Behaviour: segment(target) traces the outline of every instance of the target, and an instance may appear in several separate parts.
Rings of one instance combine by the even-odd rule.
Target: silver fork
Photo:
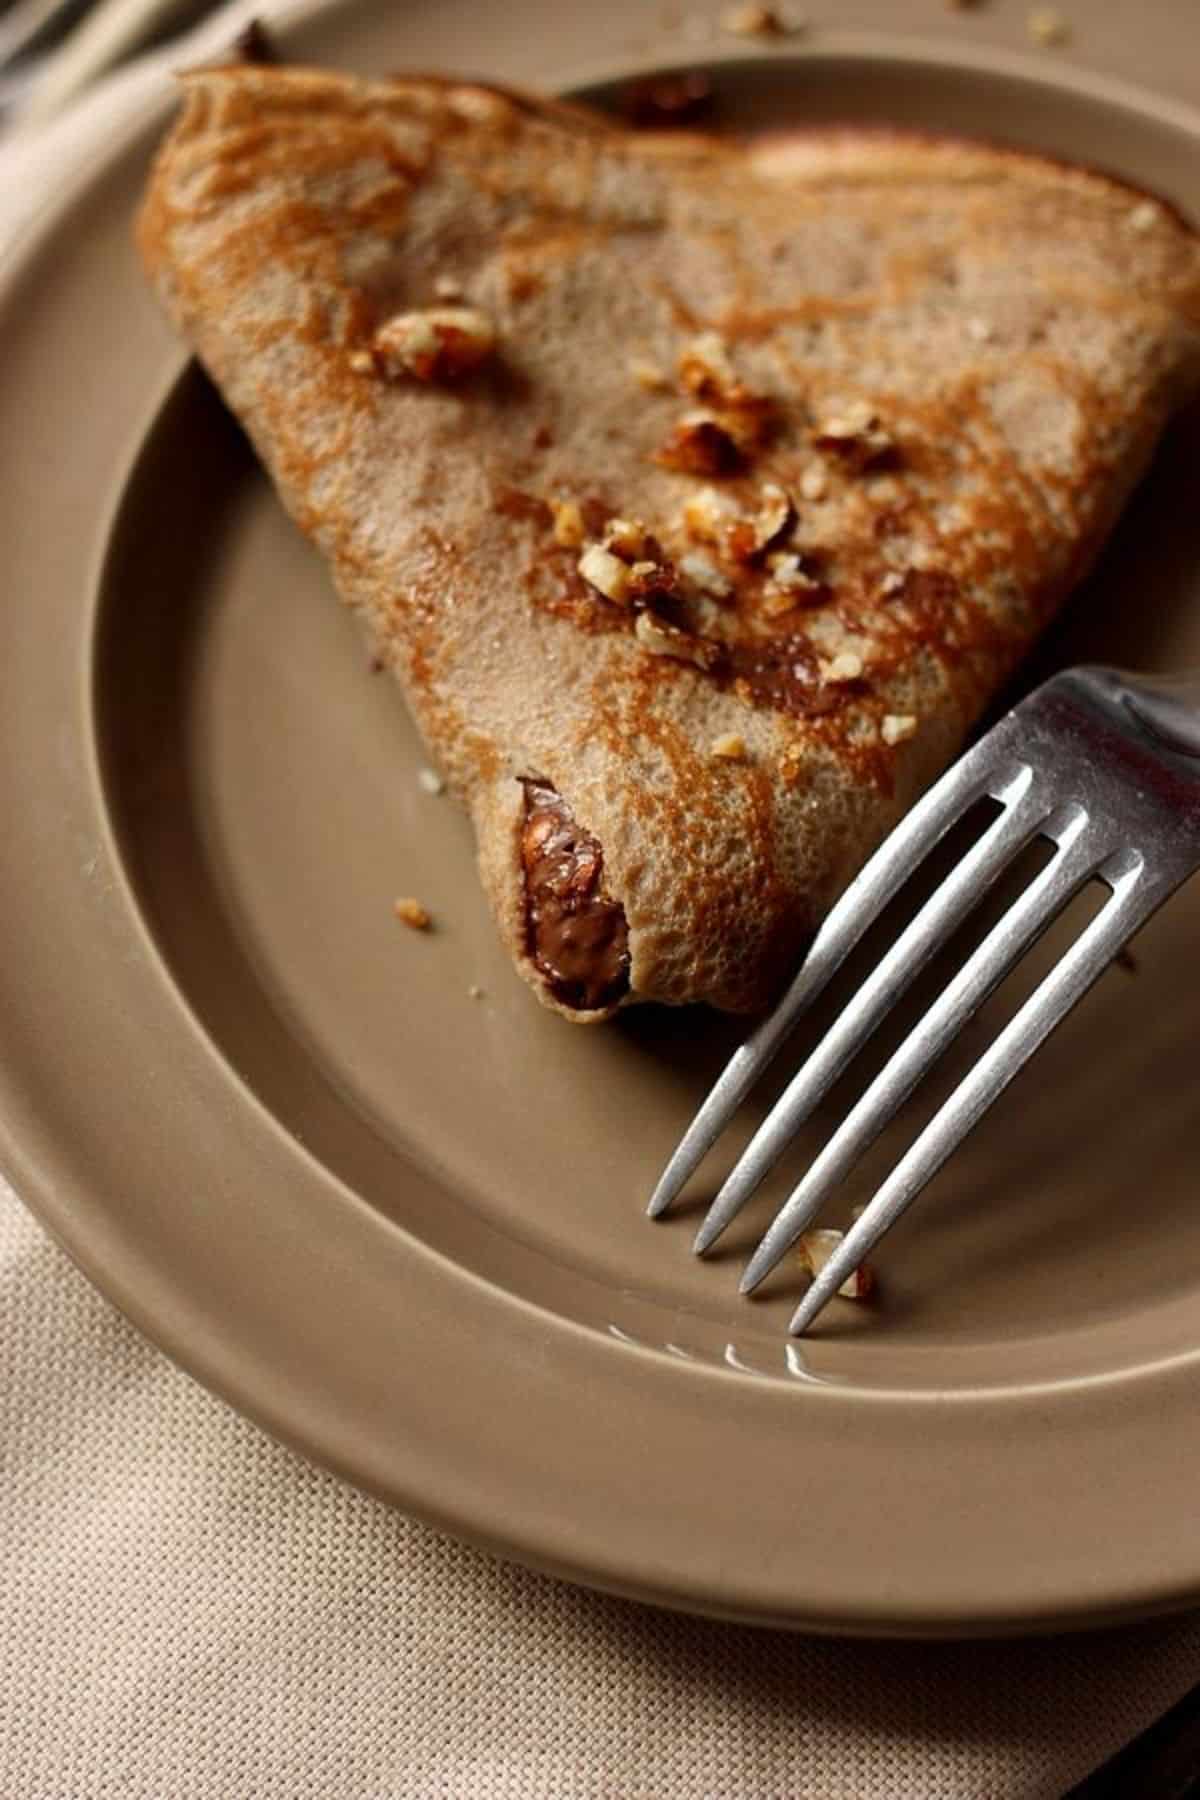
[[[945,774],[886,839],[831,912],[781,1003],[734,1054],[669,1161],[649,1204],[652,1218],[664,1213],[699,1166],[753,1085],[862,936],[936,844],[979,801],[990,797],[1001,809],[876,966],[770,1111],[708,1210],[693,1248],[706,1251],[751,1197],[819,1103],[910,984],[1021,851],[1040,837],[1056,846],[1051,859],[1008,908],[876,1077],[782,1207],[745,1268],[740,1290],[749,1294],[772,1270],[971,1017],[1070,900],[1097,877],[1111,890],[1109,898],[925,1127],[811,1283],[791,1321],[791,1332],[801,1334],[917,1196],[1008,1084],[1148,917],[1200,864],[1200,674],[1180,679],[1147,678],[1098,667],[1080,667],[1055,676],[1012,710]]]

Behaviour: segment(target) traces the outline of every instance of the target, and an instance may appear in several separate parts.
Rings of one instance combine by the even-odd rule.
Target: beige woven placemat
[[[1186,1691],[1200,1673],[1200,1620],[1035,1643],[929,1646],[829,1642],[686,1619],[574,1589],[456,1545],[313,1470],[176,1371],[96,1294],[10,1195],[0,1187],[0,1795],[20,1800],[590,1800],[1051,1800]]]
[[[75,1272],[0,1181],[0,1800],[651,1800],[1052,1800],[1200,1680],[1200,1619],[1067,1639],[1002,1645],[912,1646],[822,1642],[688,1620],[572,1589],[453,1544],[316,1472],[197,1387],[140,1338]],[[157,79],[152,69],[129,72],[29,152],[0,146],[0,241],[36,208],[55,172],[83,153],[100,126]],[[1180,56],[1196,0],[1146,0],[1129,53],[1142,80],[1159,72],[1164,87],[1200,89],[1200,62]],[[1103,0],[1074,0],[1095,24],[1095,61],[1118,68],[1125,54]],[[220,44],[252,8],[242,0],[204,33]],[[998,0],[996,31],[1013,27],[1012,0]]]

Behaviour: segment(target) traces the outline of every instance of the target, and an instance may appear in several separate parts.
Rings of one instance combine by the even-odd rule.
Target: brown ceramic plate
[[[738,1260],[782,1185],[710,1263],[689,1256],[697,1200],[658,1228],[641,1216],[651,1181],[735,1035],[700,1013],[633,1012],[611,1029],[577,1031],[538,1007],[497,948],[461,817],[417,784],[422,754],[395,691],[370,673],[361,643],[209,386],[183,359],[141,287],[127,228],[157,119],[111,150],[9,265],[0,296],[0,539],[6,550],[0,629],[0,1140],[17,1187],[103,1289],[183,1364],[266,1426],[353,1481],[450,1530],[569,1577],[660,1602],[763,1622],[862,1632],[987,1632],[1126,1616],[1200,1598],[1200,1207],[1196,1206],[1199,892],[1185,893],[1143,938],[1136,977],[1115,970],[1004,1100],[887,1248],[877,1308],[835,1308],[811,1340],[788,1344],[789,1279],[755,1305],[734,1297]],[[717,80],[733,123],[861,117],[972,130],[1111,165],[1200,213],[1200,121],[1018,62],[949,66],[888,49],[730,63]],[[1157,669],[1200,662],[1200,521],[1192,490],[1198,434],[1176,432],[1105,562],[1039,666],[1097,656]],[[295,57],[368,67],[461,62],[463,7],[413,10],[343,6],[299,20],[289,42]],[[557,81],[611,22],[530,3],[505,9],[502,43],[472,43],[473,67]],[[1061,946],[1060,930],[991,1006],[922,1103],[927,1110]],[[398,928],[390,904],[403,891],[419,894],[439,921],[428,938]],[[913,1129],[915,1113],[878,1150],[838,1207],[843,1218]]]

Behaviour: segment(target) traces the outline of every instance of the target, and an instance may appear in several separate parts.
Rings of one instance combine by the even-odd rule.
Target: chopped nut
[[[832,434],[836,432],[849,436],[871,429],[877,422],[877,415],[875,409],[867,401],[859,399],[851,402],[844,410],[840,417],[830,420],[822,429]]]
[[[857,470],[866,469],[888,457],[895,449],[894,439],[882,426],[877,414],[867,403],[859,401],[847,408],[843,414],[832,416],[822,421],[814,435],[814,441],[818,448],[839,455]]]
[[[673,565],[665,561],[642,560],[630,566],[630,595],[633,602],[654,603],[676,595],[678,588],[678,579]]]
[[[781,37],[804,29],[805,21],[793,15],[783,15],[775,8],[759,4],[739,4],[727,8],[720,16],[720,29],[731,35],[751,37]]]
[[[446,99],[450,109],[471,123],[494,124],[504,119],[509,114],[509,104],[500,94],[480,86],[460,86],[450,90]]]
[[[762,490],[762,503],[754,517],[735,517],[727,527],[724,535],[729,551],[741,562],[753,561],[786,535],[795,523],[795,509],[790,497],[777,483],[766,483]]]
[[[764,443],[777,422],[778,406],[769,396],[753,392],[739,380],[726,345],[718,333],[710,331],[701,334],[686,345],[679,358],[678,369],[681,385],[698,399],[707,401],[715,413],[689,416],[712,419],[740,451],[748,453]]]
[[[585,544],[586,530],[581,506],[574,500],[552,497],[548,503],[553,516],[553,535],[556,542],[563,547],[578,548]]]
[[[685,415],[666,442],[655,454],[655,460],[664,466],[684,472],[714,476],[734,473],[742,465],[742,453],[737,443],[725,426],[710,414],[696,412]]]
[[[687,499],[683,507],[683,517],[685,528],[692,536],[711,543],[720,542],[725,528],[738,518],[738,509],[730,496],[712,487],[704,487]]]
[[[799,742],[793,741],[786,746],[781,754],[777,766],[780,777],[786,787],[795,787],[804,773],[807,758],[805,750]]]
[[[471,371],[494,352],[497,337],[491,320],[476,307],[442,306],[396,315],[377,332],[373,344],[377,365],[390,377],[409,375],[426,382],[454,379]]]
[[[650,534],[645,526],[640,521],[614,517],[606,522],[602,538],[603,547],[625,560],[630,562],[647,557],[652,549]]]
[[[738,387],[738,379],[724,341],[716,332],[709,331],[701,334],[686,345],[679,358],[679,377],[684,388],[698,397],[709,399],[720,397]]]
[[[1126,224],[1132,230],[1140,234],[1146,233],[1154,229],[1161,217],[1160,209],[1151,201],[1143,201],[1131,209],[1126,218]]]
[[[762,487],[760,507],[753,519],[740,522],[729,531],[729,543],[733,554],[743,561],[749,561],[765,552],[785,537],[795,524],[796,514],[790,495],[776,483],[768,482]]]
[[[418,784],[424,792],[432,796],[441,796],[445,790],[445,781],[439,773],[431,768],[422,768],[418,773]]]
[[[677,641],[683,634],[659,621],[648,610],[638,613],[635,626],[635,635],[641,646],[654,654],[672,656],[677,655],[678,645]]]
[[[824,661],[819,664],[819,669],[822,680],[830,684],[839,684],[857,681],[863,676],[864,666],[861,656],[854,652],[841,652],[828,661]]]
[[[461,282],[455,277],[448,274],[441,274],[434,279],[433,289],[438,298],[449,301],[461,300],[463,296],[463,287]]]
[[[412,897],[401,897],[394,902],[394,914],[399,920],[411,929],[425,931],[431,926],[431,916],[427,909]]]
[[[777,584],[782,586],[791,585],[802,586],[807,584],[811,578],[805,570],[801,553],[794,551],[776,551],[767,556],[767,564]]]
[[[637,616],[635,628],[636,639],[643,649],[651,654],[693,663],[696,667],[707,670],[714,666],[718,656],[718,646],[706,640],[699,639],[658,617],[649,611],[643,610]]]
[[[969,317],[965,323],[965,329],[968,336],[977,343],[985,343],[991,341],[994,335],[993,328],[987,320],[977,317]]]
[[[813,600],[819,592],[818,584],[813,583],[811,589],[789,588],[779,588],[769,585],[763,590],[762,607],[765,614],[772,618],[781,617],[796,610],[807,601]]]
[[[806,468],[801,477],[799,485],[802,498],[816,503],[825,497],[827,490],[827,474],[819,465],[814,464]]]
[[[740,451],[747,455],[763,446],[773,434],[779,422],[780,410],[776,401],[768,395],[755,393],[742,386],[738,386],[722,397],[717,411],[720,424],[732,438]]]
[[[670,382],[664,371],[659,366],[648,359],[640,358],[632,358],[628,366],[630,374],[646,391],[664,391],[669,388]]]
[[[699,592],[689,592],[682,595],[682,604],[679,621],[689,631],[696,635],[711,639],[719,635],[721,616],[721,604],[709,596]],[[659,596],[650,596],[651,604]]]
[[[1064,17],[1054,7],[1036,7],[1030,10],[1027,20],[1027,33],[1032,42],[1042,47],[1060,46],[1070,39],[1070,28]]]
[[[695,587],[703,593],[719,599],[727,598],[733,592],[733,584],[723,572],[709,557],[697,552],[689,552],[681,558],[678,565],[680,573]]]
[[[815,1279],[847,1235],[840,1230],[829,1228],[815,1228],[802,1233],[798,1248],[800,1261]],[[874,1285],[873,1272],[868,1264],[863,1263],[837,1290],[839,1296],[854,1299],[863,1299],[870,1293]]]
[[[918,721],[914,715],[886,714],[882,720],[880,730],[884,743],[890,746],[895,746],[913,737],[917,733]]]
[[[763,591],[762,602],[764,612],[770,617],[778,617],[819,599],[824,591],[822,585],[805,567],[801,556],[794,553],[777,553],[767,558],[771,576]]]
[[[577,563],[577,571],[585,581],[605,598],[616,604],[625,604],[631,599],[631,572],[628,564],[601,545],[592,543],[583,553]]]
[[[879,588],[879,595],[881,599],[892,599],[903,593],[907,585],[907,578],[902,572],[895,570],[889,570],[882,578]]]
[[[348,361],[352,372],[364,374],[376,374],[377,366],[375,357],[369,349],[358,349],[350,353]]]
[[[744,739],[736,733],[726,733],[716,738],[710,748],[711,756],[718,759],[736,761],[745,760],[747,752]]]

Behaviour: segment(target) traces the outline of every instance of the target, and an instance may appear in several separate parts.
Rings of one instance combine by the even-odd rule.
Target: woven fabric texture
[[[1052,1800],[1186,1691],[1200,1671],[1200,1621],[1193,1618],[1068,1639],[984,1645],[919,1646],[829,1642],[692,1620],[581,1591],[460,1547],[313,1470],[183,1376],[100,1298],[0,1185],[0,1795],[14,1800],[568,1800]]]

